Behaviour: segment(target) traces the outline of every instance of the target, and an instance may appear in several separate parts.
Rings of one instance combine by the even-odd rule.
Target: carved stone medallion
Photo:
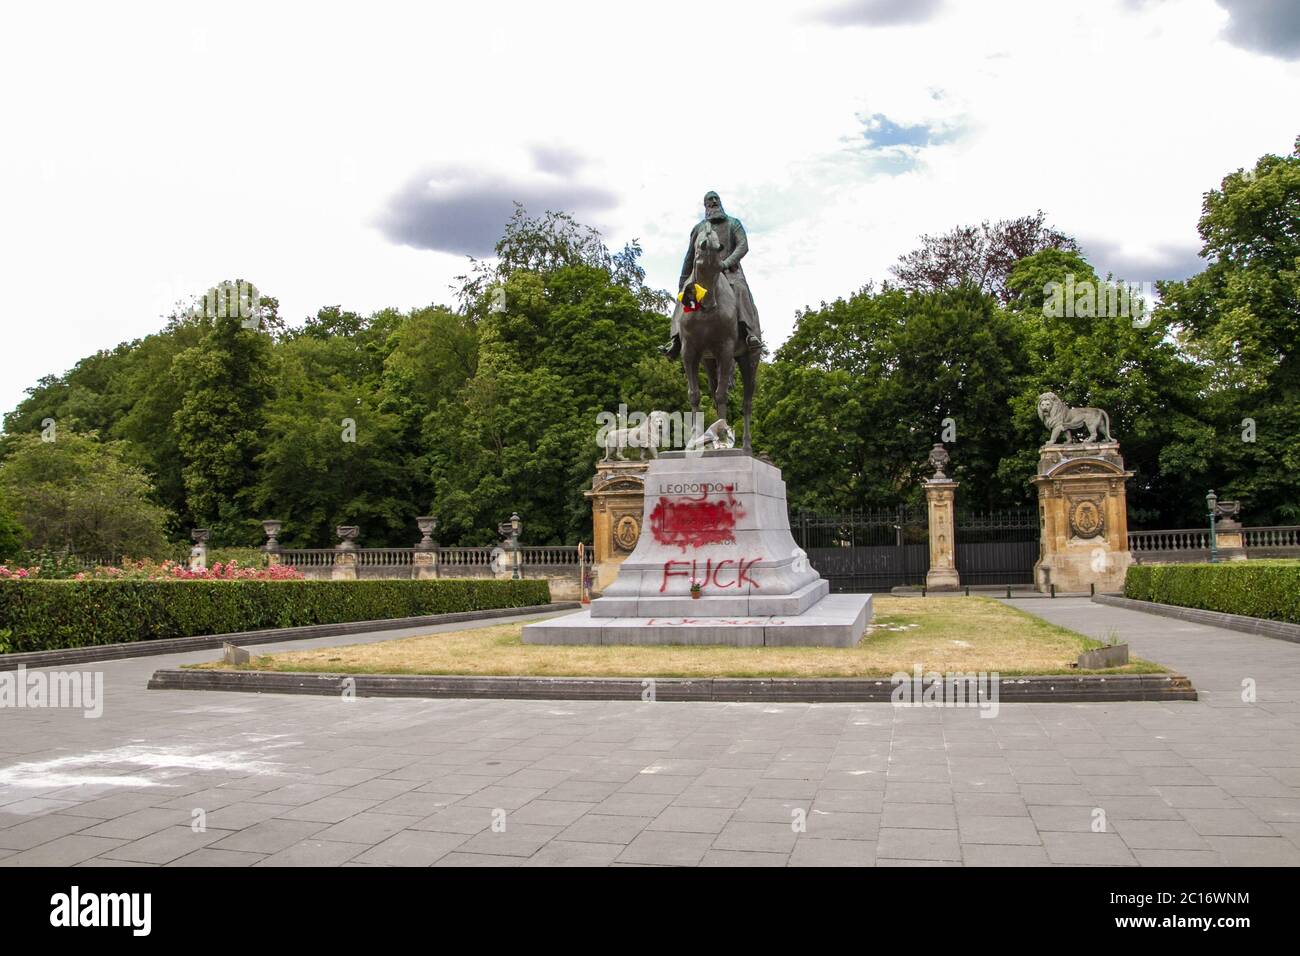
[[[1079,538],[1088,539],[1098,537],[1104,533],[1104,515],[1098,500],[1089,498],[1077,500],[1071,503],[1069,513],[1070,527],[1073,535]]]
[[[640,523],[634,515],[624,513],[615,523],[613,533],[614,543],[619,550],[630,552],[634,550],[640,533]]]

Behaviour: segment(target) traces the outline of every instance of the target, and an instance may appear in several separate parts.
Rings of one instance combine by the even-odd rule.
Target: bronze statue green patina
[[[751,350],[762,353],[762,347],[759,317],[740,262],[748,251],[748,242],[744,228],[739,219],[727,215],[717,192],[709,191],[704,198],[705,217],[692,229],[688,248],[679,280],[679,301],[672,318],[672,337],[668,346],[661,350],[670,360],[679,357],[681,346],[681,320],[685,310],[695,306],[694,286],[699,282],[695,272],[697,243],[706,228],[714,231],[721,248],[721,268],[737,298],[741,336]]]
[[[694,421],[699,422],[700,400],[699,369],[704,366],[719,420],[713,428],[716,437],[719,424],[726,428],[728,391],[739,366],[743,385],[743,452],[752,453],[750,430],[752,403],[761,351],[747,342],[741,317],[741,298],[723,267],[722,244],[711,223],[707,223],[694,244],[691,295],[683,297],[683,304],[690,303],[693,308],[683,313],[680,326],[681,357]]]

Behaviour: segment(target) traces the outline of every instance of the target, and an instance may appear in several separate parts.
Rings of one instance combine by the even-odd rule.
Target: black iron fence
[[[984,511],[958,511],[956,518],[956,566],[963,584],[973,586],[1033,583],[1033,567],[1039,556],[1040,527],[1037,509],[1027,508]]]
[[[796,513],[791,519],[791,531],[797,545],[805,551],[812,566],[829,582],[832,591],[882,591],[899,586],[923,584],[929,567],[928,525],[925,508],[898,508],[893,510],[853,511],[835,514]]]

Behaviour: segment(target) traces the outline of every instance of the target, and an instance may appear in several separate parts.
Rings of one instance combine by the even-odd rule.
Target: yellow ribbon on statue
[[[708,290],[696,283],[694,285],[695,297],[695,301],[697,304],[703,300],[707,294]],[[684,291],[678,293],[677,300],[680,302],[684,302]]]

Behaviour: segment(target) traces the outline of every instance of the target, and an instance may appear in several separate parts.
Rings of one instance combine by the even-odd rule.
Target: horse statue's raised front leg
[[[723,350],[723,354],[717,359],[716,378],[712,381],[714,402],[718,419],[728,420],[728,394],[731,383],[734,377],[735,363],[734,355],[728,350]]]
[[[700,398],[699,371],[702,355],[692,346],[684,342],[682,360],[687,380],[688,395],[692,411],[692,420],[691,431],[694,433],[700,420]],[[690,438],[696,437],[693,433]]]

